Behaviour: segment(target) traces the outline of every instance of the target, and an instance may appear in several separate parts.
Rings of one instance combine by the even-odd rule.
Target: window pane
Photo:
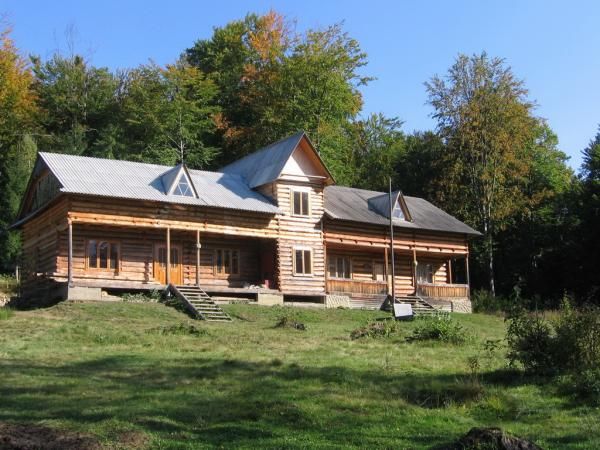
[[[161,268],[165,268],[166,266],[166,248],[162,247],[161,246],[158,250],[158,261],[159,265]]]
[[[308,194],[307,192],[303,192],[301,193],[302,201],[302,209],[301,214],[304,215],[309,215],[308,198]]]
[[[337,269],[336,276],[339,277],[343,277],[344,269],[343,264],[344,266],[344,258],[340,257],[337,257]]]
[[[109,244],[106,242],[101,242],[98,246],[98,268],[102,268],[107,269],[108,267],[108,262]]]
[[[194,195],[186,175],[184,174],[183,173],[174,191],[174,194],[182,196],[193,197]]]
[[[404,220],[405,218],[404,214],[400,206],[399,205],[395,205],[397,206],[393,209],[393,214],[392,212],[393,218],[401,219]]]
[[[330,257],[328,263],[329,278],[335,278],[336,276],[336,258],[334,257]]]
[[[296,273],[300,274],[304,273],[303,268],[303,251],[301,250],[296,250],[295,253],[295,267]]]
[[[239,258],[238,251],[233,250],[235,251],[232,251],[232,256],[231,273],[234,274],[239,274]]]
[[[231,273],[230,252],[230,250],[223,250],[223,263],[224,273],[229,274]]]
[[[119,252],[119,248],[118,244],[112,243],[110,246],[110,268],[116,270],[118,266]]]
[[[170,254],[171,262],[171,267],[176,269],[179,263],[179,256],[178,249],[176,248],[171,248]]]
[[[97,245],[96,241],[92,240],[88,242],[88,266],[91,268],[97,268]]]
[[[347,279],[349,279],[351,278],[350,271],[350,259],[348,258],[344,258],[344,270],[343,277]]]
[[[293,192],[293,214],[301,214],[301,193],[299,192]]]
[[[216,261],[217,273],[222,273],[223,271],[223,266],[222,251],[220,250],[216,250]]]
[[[307,274],[313,273],[311,271],[311,254],[310,250],[306,250],[302,253],[304,253],[304,273]]]

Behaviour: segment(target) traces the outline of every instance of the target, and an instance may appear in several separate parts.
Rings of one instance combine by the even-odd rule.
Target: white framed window
[[[173,190],[173,195],[183,196],[188,197],[195,197],[195,195],[191,185],[191,183],[184,171],[182,171],[178,181]]]
[[[310,216],[310,192],[302,190],[291,190],[292,202],[292,211],[293,215],[306,216]]]
[[[313,259],[312,254],[312,249],[306,248],[293,248],[293,269],[294,275],[312,275],[313,271],[312,262]]]
[[[352,278],[352,270],[351,259],[346,256],[330,256],[328,260],[328,266],[329,278],[350,279]]]

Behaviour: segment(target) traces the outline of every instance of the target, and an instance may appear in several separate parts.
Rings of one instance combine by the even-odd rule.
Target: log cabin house
[[[469,239],[480,233],[421,198],[405,196],[399,191],[393,193],[390,209],[390,194],[338,186],[304,132],[300,132],[251,154],[215,172],[188,169],[184,164],[169,167],[151,164],[39,152],[15,227],[21,230],[23,247],[22,264],[24,292],[41,288],[65,298],[100,299],[103,291],[163,289],[169,285],[197,285],[214,297],[244,297],[267,305],[302,300],[324,302],[327,306],[380,307],[394,284],[396,297],[401,301],[420,301],[445,310],[470,311],[468,265]],[[391,228],[394,233],[394,245],[391,249]]]

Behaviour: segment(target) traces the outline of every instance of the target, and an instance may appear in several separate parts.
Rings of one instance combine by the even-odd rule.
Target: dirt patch
[[[123,432],[119,437],[119,443],[123,448],[128,449],[140,449],[145,448],[149,445],[149,440],[147,435],[141,432],[133,431]]]
[[[0,450],[102,450],[102,446],[92,437],[79,433],[59,430],[37,425],[4,423],[0,422]]]

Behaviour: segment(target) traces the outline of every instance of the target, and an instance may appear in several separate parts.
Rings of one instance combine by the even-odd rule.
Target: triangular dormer
[[[413,221],[401,191],[397,191],[391,193],[391,201],[392,205],[391,212],[392,221]],[[369,208],[384,216],[389,219],[390,217],[390,194],[382,194],[368,200]]]
[[[198,196],[187,168],[184,164],[179,164],[161,176],[162,182],[165,190],[165,194],[186,197],[198,198]]]

